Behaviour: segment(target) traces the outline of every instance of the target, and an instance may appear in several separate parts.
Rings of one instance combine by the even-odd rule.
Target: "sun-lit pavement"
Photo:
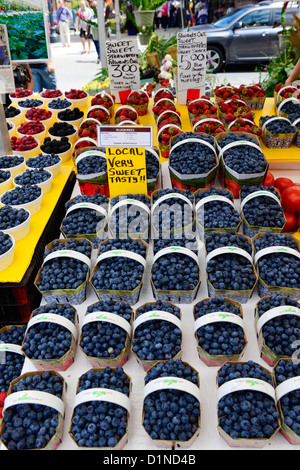
[[[91,45],[91,53],[81,54],[82,50],[81,40],[78,33],[71,32],[71,47],[67,47],[63,48],[60,42],[50,44],[52,60],[56,70],[57,82],[57,87],[65,91],[71,88],[82,88],[85,84],[94,79],[96,74],[101,69],[101,64],[97,64],[97,54],[94,44]],[[213,85],[218,85],[230,83],[234,85],[247,84],[252,84],[260,81],[261,77],[259,73],[255,71],[255,66],[230,66],[226,67],[225,71],[214,75],[208,75],[208,79],[213,81]],[[159,36],[167,36],[176,34],[178,29],[167,30],[166,32],[161,29],[156,31]],[[121,37],[128,37],[126,33]]]

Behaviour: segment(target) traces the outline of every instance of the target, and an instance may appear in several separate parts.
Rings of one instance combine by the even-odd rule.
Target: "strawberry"
[[[3,407],[4,406],[4,402],[7,395],[7,393],[5,392],[0,392],[0,407]]]

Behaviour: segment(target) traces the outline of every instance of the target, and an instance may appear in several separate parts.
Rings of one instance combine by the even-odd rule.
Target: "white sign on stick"
[[[206,64],[207,42],[206,32],[202,31],[189,31],[185,32],[181,32],[177,33],[177,58],[178,104],[186,104],[187,90],[196,89],[203,89],[203,94],[205,90],[206,74]]]
[[[137,40],[136,38],[128,39],[127,38],[123,40],[106,41],[106,52],[108,71],[109,72],[110,86],[111,93],[116,96],[116,103],[120,102],[119,92],[127,90],[135,90],[140,89],[140,81],[139,58]]]

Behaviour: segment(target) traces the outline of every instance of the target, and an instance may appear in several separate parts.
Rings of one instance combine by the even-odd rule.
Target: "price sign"
[[[99,147],[125,147],[129,146],[136,147],[152,147],[153,143],[153,131],[152,126],[116,126],[110,125],[106,126],[104,125],[102,126],[98,126],[97,132],[98,142]]]
[[[206,72],[206,64],[207,42],[206,32],[200,31],[189,31],[185,32],[181,32],[177,33],[177,67],[178,89],[178,104],[186,104],[186,99],[187,91],[193,89],[201,89],[205,90]]]
[[[120,102],[119,91],[140,89],[140,81],[139,58],[137,40],[136,38],[134,39],[129,39],[109,41],[106,42],[106,51],[107,63],[110,81],[110,87],[111,91],[116,97],[116,102]]]
[[[106,150],[108,182],[109,184],[110,198],[129,193],[132,194],[147,194],[147,182],[146,167],[145,148],[131,147],[107,147]]]

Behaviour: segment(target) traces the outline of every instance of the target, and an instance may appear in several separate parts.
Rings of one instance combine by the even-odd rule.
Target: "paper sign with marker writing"
[[[145,149],[137,147],[106,147],[108,183],[109,183],[110,198],[125,194],[147,194],[147,183],[146,166]]]

